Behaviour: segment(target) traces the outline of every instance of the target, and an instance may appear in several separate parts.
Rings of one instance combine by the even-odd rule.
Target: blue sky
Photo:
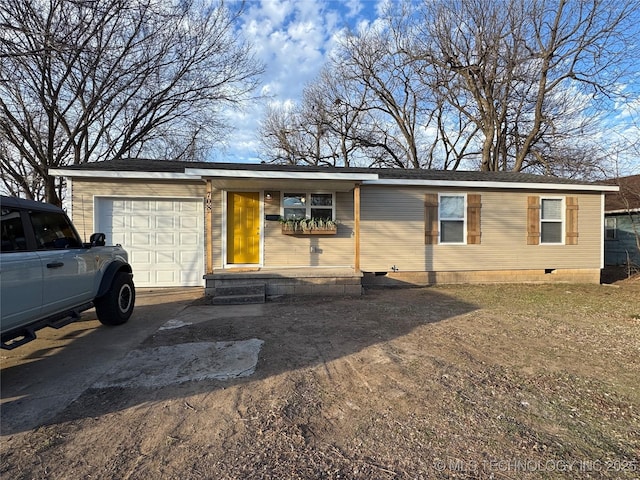
[[[251,105],[242,111],[229,113],[229,121],[232,131],[227,141],[227,148],[215,152],[212,160],[238,162],[260,162],[258,128],[267,104],[284,104],[298,101],[306,84],[316,77],[339,36],[348,28],[357,29],[359,24],[373,22],[387,0],[248,0],[246,11],[243,15],[241,29],[244,36],[253,45],[257,58],[265,64],[266,70],[257,94],[263,98],[256,104]],[[630,107],[626,105],[616,105],[608,118],[608,139],[603,138],[604,143],[614,135],[637,140],[640,136],[640,104]],[[624,160],[624,174],[640,174],[640,151],[633,158]],[[630,87],[637,90],[638,85]]]
[[[227,148],[214,154],[215,161],[258,162],[259,139],[257,134],[258,126],[268,103],[279,104],[297,102],[306,84],[316,77],[324,63],[327,53],[331,51],[337,37],[348,28],[354,28],[361,22],[369,22],[375,19],[377,11],[385,0],[249,0],[241,28],[246,39],[253,44],[257,58],[265,64],[266,70],[257,94],[263,99],[241,111],[228,114],[232,129]]]

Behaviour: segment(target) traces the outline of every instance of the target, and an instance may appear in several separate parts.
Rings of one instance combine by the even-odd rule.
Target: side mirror
[[[91,246],[105,246],[106,242],[106,235],[103,233],[93,233],[90,237],[90,242]]]

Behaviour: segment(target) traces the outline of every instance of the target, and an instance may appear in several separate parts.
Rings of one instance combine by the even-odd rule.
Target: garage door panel
[[[198,211],[198,205],[194,203],[184,203],[180,205],[180,211],[187,214],[192,213],[197,213]]]
[[[136,248],[129,253],[130,261],[132,264],[141,265],[141,264],[148,265],[152,265],[152,252],[148,250],[143,250]]]
[[[181,284],[190,284],[194,281],[192,279],[193,273],[192,269],[187,271],[184,271],[180,272],[180,276],[178,280]]]
[[[177,237],[174,232],[161,232],[155,231],[153,235],[155,244],[159,249],[172,248],[177,248],[180,246],[176,243]]]
[[[199,239],[197,236],[191,233],[180,233],[179,236],[179,241],[181,246],[196,246],[200,244]]]
[[[127,241],[127,236],[123,234],[117,233],[102,232],[106,234],[106,240],[108,244],[119,244],[124,246],[129,244],[130,242]]]
[[[151,228],[152,224],[151,217],[144,215],[135,215],[131,217],[131,227],[137,229],[147,229]]]
[[[98,198],[96,208],[98,230],[106,233],[108,241],[122,244],[129,253],[129,257],[134,273],[136,286],[203,286],[204,260],[204,232],[203,205],[201,199],[152,199],[148,198],[136,199]]]
[[[123,216],[117,215],[119,216],[113,216],[109,218],[111,218],[111,222],[112,227],[117,228],[125,228],[126,226],[126,220],[124,216]]]
[[[191,229],[196,229],[200,227],[200,223],[197,218],[188,217],[182,216],[184,217],[180,217],[180,225],[179,223],[180,228]],[[186,215],[188,213],[183,212],[183,215]]]
[[[122,211],[125,209],[128,202],[125,200],[112,200],[111,202],[113,211]]]
[[[176,228],[177,218],[164,215],[155,217],[155,228],[160,229],[167,229],[172,230]]]
[[[170,266],[176,263],[178,259],[175,252],[170,252],[167,251],[163,252],[156,252],[155,257],[155,262],[160,266],[165,266],[169,265]]]
[[[136,245],[136,247],[141,246],[148,246],[152,245],[151,239],[152,235],[147,232],[137,232],[132,234],[131,235],[131,244]]]
[[[150,271],[134,271],[133,280],[134,278],[134,284],[137,286],[142,286],[149,285],[153,283],[155,283],[151,281]]]
[[[135,200],[135,205],[136,211],[141,213],[144,212],[150,212],[155,209],[154,208],[155,202],[153,202],[142,200]],[[131,205],[134,202],[130,202]]]
[[[158,212],[171,212],[176,211],[176,205],[174,201],[161,201],[161,200],[155,202],[155,210]]]
[[[179,260],[182,265],[189,265],[194,264],[198,262],[200,258],[197,252],[179,252]]]
[[[177,283],[178,278],[177,272],[170,270],[161,270],[156,272],[156,283],[159,285],[163,285],[168,284],[173,285]]]

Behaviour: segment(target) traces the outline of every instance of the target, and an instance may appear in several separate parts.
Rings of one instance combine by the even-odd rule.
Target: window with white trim
[[[282,217],[286,220],[298,220],[308,218],[330,220],[335,220],[335,193],[318,193],[304,192],[302,193],[284,193],[282,197]]]
[[[466,206],[466,200],[465,195],[445,195],[441,194],[439,197],[439,205],[438,209],[439,221],[439,243],[465,244]]]
[[[564,236],[563,198],[541,198],[540,221],[540,244],[562,244]]]
[[[615,240],[617,237],[617,217],[605,217],[605,240]]]

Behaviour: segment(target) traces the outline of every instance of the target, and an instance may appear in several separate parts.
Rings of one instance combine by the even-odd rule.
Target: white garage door
[[[129,261],[132,266],[136,286],[145,287],[172,286],[203,286],[204,260],[204,223],[202,199],[105,198],[98,198],[96,204],[97,231],[106,233],[107,244],[122,244],[129,254]]]

